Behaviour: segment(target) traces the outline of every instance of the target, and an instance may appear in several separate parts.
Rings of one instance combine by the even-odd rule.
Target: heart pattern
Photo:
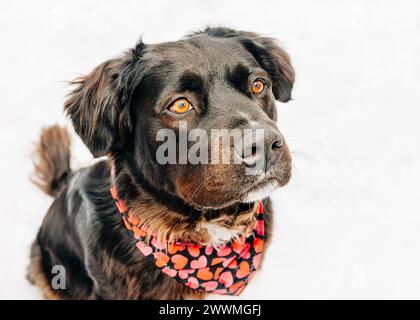
[[[195,260],[192,260],[190,263],[190,265],[192,269],[196,269],[205,268],[207,265],[207,260],[206,256],[202,255],[199,259]]]
[[[169,268],[167,267],[165,267],[161,269],[161,271],[171,277],[175,277],[177,275],[177,271]]]
[[[183,279],[187,279],[190,275],[190,274],[194,273],[194,270],[186,269],[182,269],[184,270],[179,270],[178,273],[179,278]]]
[[[153,249],[150,247],[146,245],[142,242],[138,241],[136,245],[138,249],[142,252],[144,256],[147,256],[151,254],[152,252],[153,254]]]
[[[200,254],[200,248],[197,246],[190,246],[192,245],[188,246],[188,252],[190,255],[194,257],[198,257]]]
[[[236,276],[239,278],[244,278],[250,274],[250,266],[248,262],[246,261],[242,261],[239,265],[239,267],[236,272]]]
[[[220,279],[219,281],[227,288],[229,288],[233,283],[233,276],[231,272],[229,271],[225,271],[220,275]]]
[[[159,242],[152,234],[138,226],[140,222],[128,209],[124,202],[118,198],[117,190],[113,187],[111,192],[126,228],[131,234],[140,253],[149,258],[151,262],[165,274],[192,289],[215,293],[217,294],[238,295],[242,292],[259,267],[265,239],[264,230],[263,207],[261,202],[257,203],[256,217],[257,222],[252,235],[231,242],[220,248],[183,243],[171,243]]]
[[[210,270],[209,268],[202,268],[197,271],[197,278],[201,279],[202,280],[212,280],[214,275],[213,274]]]
[[[169,256],[162,252],[158,251],[153,254],[155,262],[155,264],[158,268],[162,268],[166,266],[170,259]]]
[[[181,251],[185,250],[185,246],[183,245],[173,244],[169,244],[168,247],[168,253],[171,254],[175,254],[179,251]]]
[[[182,270],[186,266],[188,262],[188,258],[180,254],[177,254],[172,256],[171,260],[173,263],[173,267],[178,270]]]

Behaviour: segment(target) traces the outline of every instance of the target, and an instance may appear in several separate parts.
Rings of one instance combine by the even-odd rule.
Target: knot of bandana
[[[185,243],[161,243],[155,237],[140,226],[140,222],[127,208],[124,202],[118,198],[117,190],[112,186],[111,194],[122,217],[123,222],[135,240],[135,245],[143,255],[151,259],[151,262],[165,274],[190,288],[211,293],[229,295],[240,295],[255,273],[259,266],[265,238],[264,233],[263,206],[260,201],[256,203],[257,222],[252,234],[230,242],[219,248]]]

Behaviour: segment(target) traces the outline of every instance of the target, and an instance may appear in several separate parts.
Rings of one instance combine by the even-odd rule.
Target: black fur
[[[271,150],[274,141],[282,138],[276,125],[275,99],[285,102],[290,99],[294,76],[289,57],[274,40],[251,33],[222,28],[209,28],[201,32],[194,33],[179,41],[145,46],[140,40],[135,48],[126,52],[120,57],[103,62],[89,74],[74,81],[74,87],[65,105],[65,110],[72,121],[75,130],[95,157],[108,155],[108,159],[76,172],[70,172],[57,195],[45,218],[33,247],[30,279],[51,293],[51,266],[59,264],[65,266],[67,273],[66,290],[56,292],[59,298],[94,299],[179,299],[204,296],[200,293],[183,286],[163,274],[141,255],[133,244],[133,240],[126,231],[109,192],[111,185],[117,186],[119,197],[125,200],[129,208],[136,208],[139,218],[151,208],[159,212],[171,211],[171,232],[182,232],[176,228],[184,223],[194,236],[196,224],[204,219],[210,221],[216,217],[238,216],[253,205],[243,200],[247,194],[257,189],[256,177],[244,175],[245,165],[230,166],[159,165],[155,157],[159,144],[154,137],[159,129],[169,128],[177,131],[177,125],[181,119],[188,123],[189,128],[200,128],[204,130],[247,128],[250,119],[268,132],[266,143],[270,152],[276,152],[270,179],[282,186],[290,179],[290,156],[286,143],[282,150]],[[167,107],[178,97],[185,97],[194,105],[194,109],[183,116],[172,114]],[[264,78],[267,84],[265,92],[258,96],[250,92],[250,85],[257,76]],[[269,237],[271,230],[271,205],[266,198],[266,231]],[[157,215],[156,219],[163,224],[169,223]],[[39,281],[40,277],[46,277],[46,282]],[[44,150],[51,159],[55,156]]]

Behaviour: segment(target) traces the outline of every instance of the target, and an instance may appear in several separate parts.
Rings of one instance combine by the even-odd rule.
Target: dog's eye
[[[254,81],[252,85],[252,93],[257,94],[258,94],[262,93],[265,87],[265,83],[262,80],[258,79]]]
[[[181,114],[185,113],[192,109],[192,107],[188,100],[187,100],[183,98],[177,100],[170,105],[169,110],[170,111],[174,113]]]

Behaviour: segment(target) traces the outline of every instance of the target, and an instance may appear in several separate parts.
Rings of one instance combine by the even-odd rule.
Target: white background
[[[58,122],[67,123],[62,114],[62,105],[68,89],[65,82],[134,45],[141,34],[146,43],[175,40],[187,32],[209,25],[221,25],[258,32],[277,37],[292,56],[297,78],[292,102],[279,105],[279,124],[294,154],[294,178],[288,186],[274,194],[276,230],[264,267],[240,298],[283,298],[420,298],[419,122],[420,75],[420,3],[416,1],[267,1],[102,1],[4,1],[0,1],[0,187],[1,195],[0,250],[0,298],[39,299],[41,294],[24,280],[29,248],[51,200],[30,184],[29,177],[32,170],[31,152],[42,127]],[[74,167],[87,165],[92,161],[88,152],[76,137],[74,143]]]

